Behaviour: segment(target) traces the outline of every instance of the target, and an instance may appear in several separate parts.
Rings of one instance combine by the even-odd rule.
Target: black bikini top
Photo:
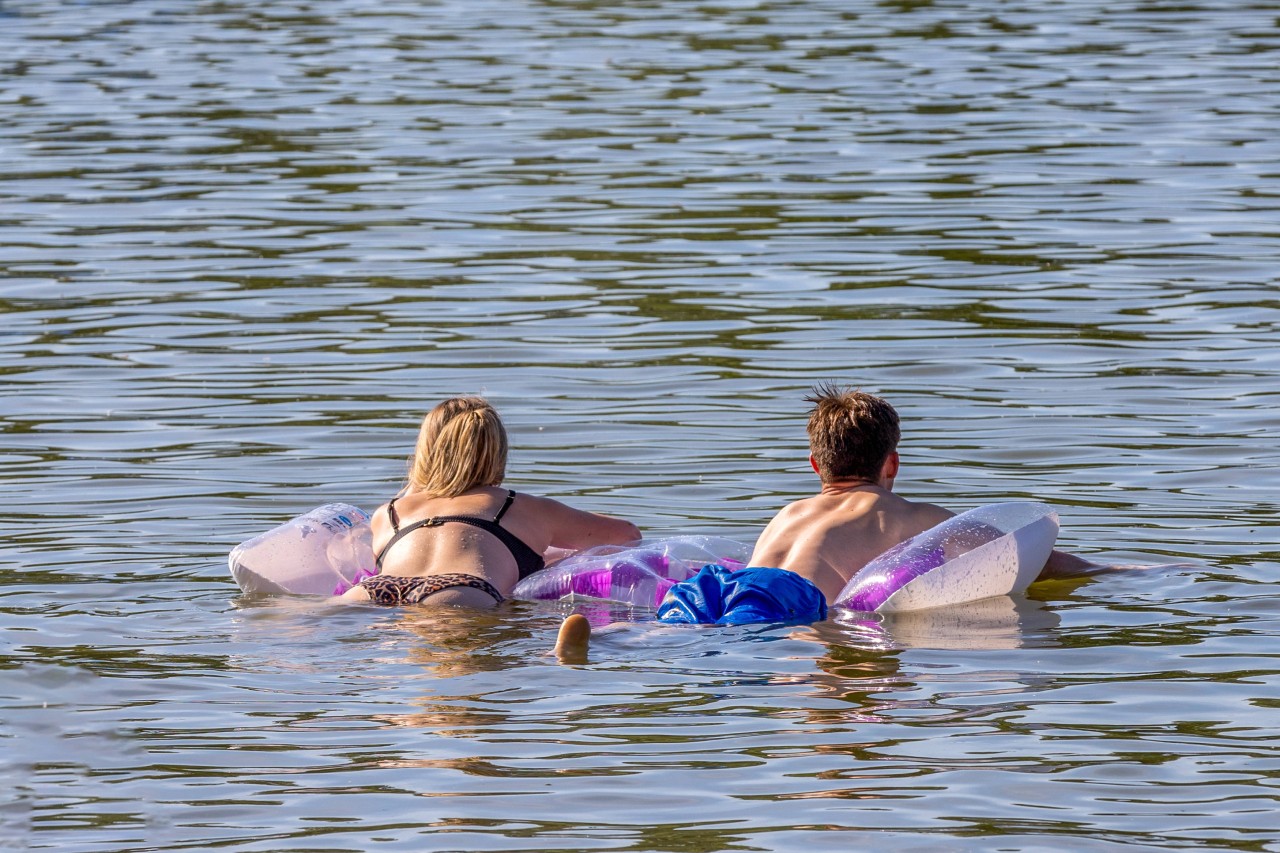
[[[375,563],[380,570],[384,557],[390,548],[406,535],[422,527],[433,527],[452,522],[462,523],[485,530],[499,539],[509,550],[516,563],[519,578],[523,579],[534,572],[543,568],[545,564],[543,558],[523,541],[498,523],[512,504],[516,493],[509,489],[505,503],[492,520],[480,517],[456,515],[448,516],[436,516],[415,522],[401,529],[399,525],[399,519],[394,507],[395,498],[388,503],[388,514],[395,534],[376,556]]]

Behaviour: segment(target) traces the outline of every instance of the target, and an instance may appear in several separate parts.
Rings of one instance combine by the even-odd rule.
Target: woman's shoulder
[[[512,510],[518,509],[522,517],[558,527],[569,526],[582,523],[594,514],[576,509],[568,504],[554,498],[532,494],[516,490]]]
[[[528,512],[553,512],[565,507],[564,504],[554,499],[537,495],[516,489],[512,489],[508,491],[513,497],[513,506]]]
[[[389,512],[395,499],[392,500],[382,504],[373,510],[370,514],[370,522],[371,528],[376,536],[383,531],[391,528],[391,524]]]

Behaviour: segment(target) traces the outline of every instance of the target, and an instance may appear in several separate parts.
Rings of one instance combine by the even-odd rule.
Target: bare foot
[[[558,658],[564,662],[585,662],[588,650],[591,632],[591,625],[585,616],[574,613],[565,618],[559,630],[557,641],[554,651]]]

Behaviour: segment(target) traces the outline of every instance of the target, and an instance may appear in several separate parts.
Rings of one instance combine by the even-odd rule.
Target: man
[[[759,538],[747,567],[733,571],[720,566],[705,566],[698,575],[673,586],[658,609],[658,621],[679,623],[812,622],[826,618],[827,607],[860,568],[887,550],[955,515],[936,505],[906,500],[891,491],[900,467],[897,446],[900,436],[898,415],[890,404],[874,395],[822,384],[806,400],[816,406],[809,416],[810,462],[823,483],[818,495],[788,504],[776,515]],[[590,637],[590,624],[577,613],[563,623],[555,650],[563,661],[584,659]],[[1085,574],[1105,567],[1053,550],[1040,578]]]
[[[955,514],[937,505],[906,500],[891,491],[900,466],[897,449],[900,433],[898,414],[888,402],[871,394],[827,384],[817,386],[806,401],[815,404],[808,423],[812,466],[822,482],[818,495],[793,502],[777,513],[759,538],[748,565],[785,568],[813,582],[830,603],[859,568],[892,547],[944,521]],[[1101,566],[1055,550],[1041,573],[1040,578],[1077,575],[1099,570]]]

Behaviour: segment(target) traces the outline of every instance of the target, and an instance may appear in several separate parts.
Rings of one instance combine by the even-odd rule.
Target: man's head
[[[808,421],[808,432],[813,463],[823,483],[852,479],[878,482],[881,478],[885,463],[895,451],[900,437],[899,418],[893,407],[886,401],[873,395],[828,383],[817,385],[805,401],[815,404]]]

